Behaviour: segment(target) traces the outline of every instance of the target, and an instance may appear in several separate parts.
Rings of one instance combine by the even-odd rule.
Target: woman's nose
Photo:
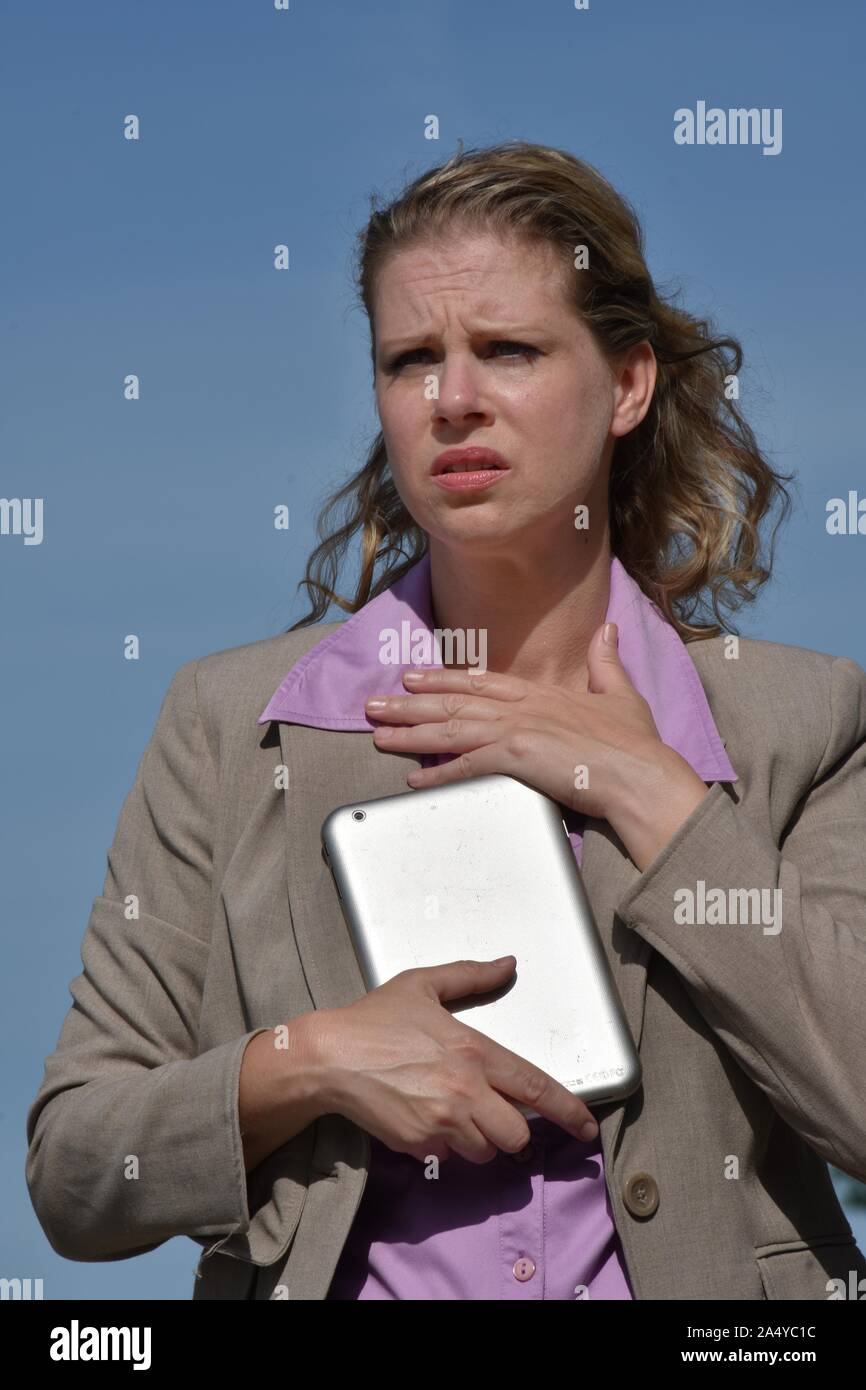
[[[441,418],[449,421],[462,420],[468,415],[488,414],[489,410],[475,366],[467,360],[454,357],[443,362],[437,374],[436,393],[432,403],[433,418]]]

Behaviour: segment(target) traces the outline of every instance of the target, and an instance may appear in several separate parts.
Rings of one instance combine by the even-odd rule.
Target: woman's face
[[[516,539],[542,547],[575,535],[574,506],[588,503],[592,531],[600,511],[607,526],[607,476],[615,439],[636,426],[648,409],[655,380],[655,360],[648,344],[632,351],[624,365],[610,366],[590,333],[564,297],[562,266],[549,245],[460,230],[392,255],[379,275],[374,302],[376,400],[390,467],[399,494],[418,526],[447,545],[470,544],[505,550]],[[450,491],[433,479],[434,461],[443,450],[478,444],[498,451],[509,468],[488,488]]]

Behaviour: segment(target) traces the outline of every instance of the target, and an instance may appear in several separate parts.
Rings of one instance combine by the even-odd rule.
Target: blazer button
[[[653,1215],[659,1204],[659,1193],[658,1186],[654,1178],[646,1172],[636,1172],[626,1180],[623,1187],[623,1199],[628,1211],[637,1218],[645,1218]]]

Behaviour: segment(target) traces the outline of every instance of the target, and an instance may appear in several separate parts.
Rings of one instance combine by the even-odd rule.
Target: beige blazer
[[[210,655],[177,670],[119,818],[102,895],[93,904],[69,1012],[28,1116],[27,1182],[36,1213],[54,1250],[73,1260],[127,1259],[182,1233],[203,1246],[193,1298],[323,1300],[364,1188],[370,1151],[368,1134],[341,1116],[324,1116],[246,1175],[236,1108],[241,1053],[252,1035],[301,1012],[351,1003],[364,989],[329,872],[320,855],[320,823],[339,803],[404,791],[409,756],[378,751],[370,735],[256,721],[276,687],[301,655],[335,626],[332,622]],[[713,787],[649,868],[640,874],[606,821],[587,820],[581,870],[643,1066],[643,1085],[632,1097],[598,1110],[608,1195],[637,1299],[825,1299],[835,1277],[851,1290],[866,1268],[831,1184],[827,1161],[866,1182],[866,673],[851,660],[769,642],[741,639],[739,660],[727,660],[721,637],[687,646],[740,781]],[[675,893],[702,880],[708,889],[781,888],[784,924],[776,935],[756,925],[684,925],[674,920]],[[277,789],[279,767],[288,768],[288,790]]]

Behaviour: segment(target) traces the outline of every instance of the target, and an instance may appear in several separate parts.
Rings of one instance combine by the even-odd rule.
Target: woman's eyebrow
[[[478,325],[471,336],[478,336],[505,341],[529,336],[537,338],[551,338],[549,326],[529,324],[514,324],[490,323]],[[378,345],[378,351],[385,357],[410,347],[418,347],[436,341],[440,335],[437,330],[420,330],[415,334],[407,333],[395,338],[384,340]]]

